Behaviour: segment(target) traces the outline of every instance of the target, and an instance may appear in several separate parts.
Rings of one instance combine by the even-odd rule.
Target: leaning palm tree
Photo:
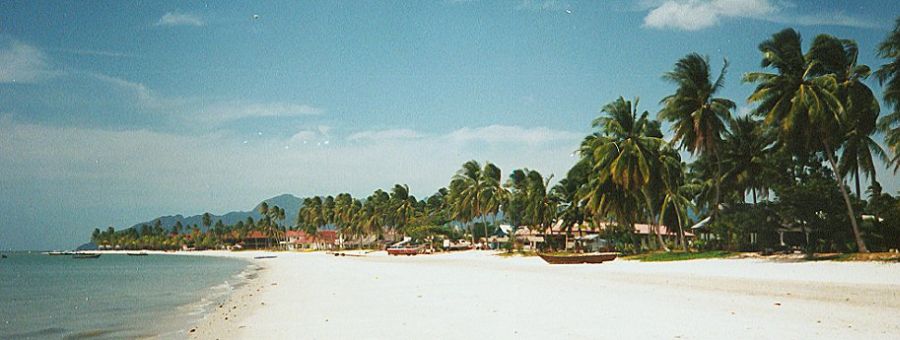
[[[895,174],[900,168],[900,18],[897,18],[893,31],[878,45],[878,56],[882,58],[889,59],[889,62],[881,66],[875,73],[878,80],[884,88],[884,93],[883,95],[884,103],[893,109],[879,120],[878,127],[885,135],[885,140],[891,155],[891,163],[893,163]]]
[[[872,157],[877,157],[888,163],[890,161],[878,143],[872,139],[880,110],[880,106],[873,92],[863,81],[869,77],[871,71],[868,65],[858,65],[858,47],[855,41],[840,39],[833,36],[823,34],[817,36],[807,56],[815,65],[813,69],[817,75],[834,74],[838,83],[836,94],[844,109],[843,124],[846,141],[842,149],[838,170],[842,177],[851,177],[855,179],[857,197],[861,197],[860,171],[864,172],[873,183],[876,179],[876,168]]]
[[[744,81],[758,84],[755,91],[747,100],[752,103],[759,103],[754,113],[765,118],[764,123],[777,132],[779,142],[795,154],[804,155],[823,151],[835,174],[834,178],[843,196],[859,252],[868,252],[860,233],[855,213],[845,186],[838,173],[838,166],[834,153],[846,141],[842,119],[844,108],[836,94],[839,85],[834,74],[816,75],[818,62],[810,60],[802,53],[801,35],[792,29],[784,29],[759,45],[759,49],[763,54],[762,67],[773,67],[778,73],[753,72],[745,74]]]
[[[728,64],[726,59],[717,79],[713,83],[708,58],[695,53],[692,53],[680,59],[676,64],[674,69],[662,77],[678,86],[676,93],[668,96],[661,101],[663,107],[659,114],[660,119],[671,122],[674,133],[672,143],[680,143],[680,147],[694,154],[713,156],[716,162],[715,183],[715,194],[712,209],[712,216],[716,217],[721,194],[721,160],[720,151],[722,140],[722,135],[726,130],[725,122],[729,120],[731,113],[736,107],[733,101],[715,96],[723,87]]]
[[[677,151],[665,144],[659,154],[659,165],[657,170],[662,189],[662,195],[658,217],[658,224],[663,226],[667,212],[674,212],[678,228],[679,238],[683,251],[688,251],[684,230],[683,226],[687,220],[687,210],[693,208],[689,189],[690,185],[685,184],[685,165]]]

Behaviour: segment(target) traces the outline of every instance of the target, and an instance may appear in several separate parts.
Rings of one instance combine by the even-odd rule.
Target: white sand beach
[[[548,265],[536,257],[499,257],[486,252],[469,252],[409,257],[389,257],[381,252],[362,257],[336,257],[321,253],[270,253],[278,258],[254,260],[264,268],[253,282],[236,291],[230,299],[198,325],[190,337],[200,339],[419,339],[423,338],[452,339],[490,338],[495,339],[735,339],[777,338],[782,339],[888,339],[900,336],[900,264],[819,262],[781,263],[750,259],[704,260],[661,263],[646,263],[619,260],[599,265]],[[214,253],[225,256],[254,257],[262,252]]]

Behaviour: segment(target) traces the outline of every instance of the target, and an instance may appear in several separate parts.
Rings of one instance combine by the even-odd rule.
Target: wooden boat
[[[51,256],[70,255],[74,255],[75,253],[76,252],[68,251],[51,251],[44,253]]]
[[[387,252],[389,255],[398,256],[402,255],[411,256],[423,253],[425,248],[422,246],[415,247],[407,246],[401,247],[392,247],[387,249]]]
[[[128,252],[127,255],[130,256],[148,256],[148,253],[144,252]]]
[[[613,260],[617,257],[617,253],[611,252],[605,252],[603,253],[584,253],[562,254],[538,254],[543,260],[550,264],[571,264],[594,263],[600,263]]]
[[[277,258],[277,256],[275,255],[264,255],[262,256],[255,256],[254,259],[270,259]]]
[[[76,253],[72,255],[73,260],[74,259],[93,259],[98,258],[102,255],[98,253],[97,254],[85,253]]]

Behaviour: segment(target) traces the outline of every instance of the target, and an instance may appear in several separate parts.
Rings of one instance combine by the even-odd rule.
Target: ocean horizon
[[[128,256],[124,254],[104,254],[98,259],[74,259],[70,256],[49,256],[35,251],[4,252],[8,257],[0,261],[0,339],[34,339],[57,338],[74,339],[185,338],[189,328],[225,299],[234,288],[244,284],[253,271],[254,265],[241,259],[206,256],[155,255],[143,256]]]

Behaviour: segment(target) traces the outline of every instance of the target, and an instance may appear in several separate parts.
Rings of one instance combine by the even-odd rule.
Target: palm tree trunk
[[[722,169],[721,158],[717,149],[715,152],[717,170],[716,168],[715,188],[714,203],[712,214],[712,220],[716,220],[718,213],[721,196],[720,183],[721,185],[721,171]]]
[[[654,228],[660,248],[662,248],[665,252],[669,252],[671,251],[665,243],[660,232],[660,229],[661,225],[655,225]]]
[[[855,169],[854,167],[855,177],[855,181],[857,197],[858,199],[862,199],[861,192],[859,172],[859,168],[857,166]]]
[[[686,242],[686,240],[681,217],[678,207],[675,207],[675,211],[679,229],[679,236],[683,251],[688,252],[688,248]]]
[[[850,220],[855,240],[858,247],[858,251],[862,253],[868,253],[869,251],[866,246],[863,239],[861,237],[858,225],[856,219],[856,214],[853,208],[848,194],[843,182],[838,174],[837,165],[832,154],[830,146],[826,142],[822,141],[825,148],[826,155],[832,167],[834,177],[839,187],[845,202]]]
[[[753,205],[756,206],[757,204],[757,195],[756,188],[752,188],[752,193]]]

